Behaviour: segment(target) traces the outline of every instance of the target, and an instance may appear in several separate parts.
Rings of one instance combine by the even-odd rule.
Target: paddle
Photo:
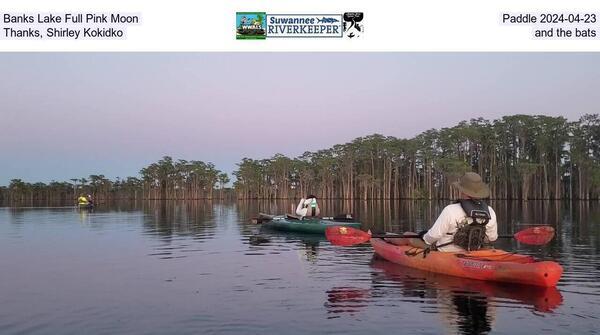
[[[326,228],[326,237],[332,244],[342,246],[348,246],[363,243],[368,241],[372,238],[418,238],[418,235],[397,235],[375,234],[371,234],[355,228],[340,226],[334,226]],[[549,242],[554,236],[554,228],[549,226],[538,226],[522,230],[512,235],[502,235],[497,237],[502,238],[514,238],[518,241],[524,244],[535,245],[543,245]]]

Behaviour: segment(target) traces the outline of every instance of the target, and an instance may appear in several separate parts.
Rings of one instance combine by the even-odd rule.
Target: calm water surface
[[[291,203],[147,202],[134,204],[102,205],[92,212],[66,208],[0,208],[0,334],[284,334],[324,333],[329,334],[450,333],[547,334],[566,333],[589,334],[598,333],[600,319],[600,205],[584,203],[531,202],[527,204],[500,202],[491,203],[500,217],[500,233],[511,233],[534,224],[548,224],[557,228],[557,236],[549,245],[541,247],[524,246],[508,239],[496,246],[546,259],[554,259],[564,266],[565,273],[556,289],[535,289],[516,285],[500,285],[429,274],[401,267],[373,257],[371,246],[334,247],[322,237],[268,232],[249,222],[259,211],[275,213],[291,212]],[[429,226],[445,203],[406,202],[322,203],[324,215],[353,211],[366,228],[391,231],[418,230]]]

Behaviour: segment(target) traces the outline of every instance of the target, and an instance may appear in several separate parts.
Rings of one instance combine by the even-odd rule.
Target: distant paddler
[[[88,194],[87,196],[83,194],[81,194],[78,199],[78,207],[81,208],[88,208],[93,207],[93,203],[91,195]]]
[[[320,214],[320,209],[319,209],[316,196],[312,195],[308,195],[306,198],[302,198],[299,203],[296,210],[296,215],[303,217],[318,217]]]

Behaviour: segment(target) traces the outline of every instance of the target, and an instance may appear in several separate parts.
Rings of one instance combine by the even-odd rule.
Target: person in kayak
[[[82,194],[78,197],[78,205],[82,206],[86,206],[90,204],[90,202],[86,196]]]
[[[296,215],[303,217],[318,217],[320,214],[320,210],[317,201],[316,196],[312,195],[308,195],[306,198],[302,198],[299,203],[296,210]]]
[[[91,195],[88,194],[87,196],[81,194],[78,199],[78,205],[83,207],[92,206],[94,205]]]
[[[418,234],[421,238],[401,239],[385,239],[388,241],[400,245],[411,245],[418,248],[427,249],[434,249],[446,252],[455,252],[469,250],[478,250],[486,244],[494,241],[498,238],[496,213],[482,199],[489,197],[489,188],[478,174],[473,172],[467,172],[457,181],[452,184],[460,193],[458,201],[445,207],[431,228]]]

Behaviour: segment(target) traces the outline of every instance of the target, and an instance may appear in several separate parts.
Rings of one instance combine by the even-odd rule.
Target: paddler
[[[78,205],[81,206],[85,206],[89,205],[90,201],[88,199],[84,194],[80,194],[80,196],[78,198]]]
[[[302,198],[299,203],[296,210],[296,215],[303,217],[315,217],[319,216],[320,212],[317,202],[317,197],[313,195],[309,195],[305,198]]]
[[[88,194],[87,196],[82,194],[81,194],[78,199],[78,205],[81,206],[93,206],[92,196]]]
[[[496,214],[493,209],[482,200],[489,197],[489,187],[483,181],[479,174],[472,172],[467,172],[451,185],[459,191],[459,200],[445,207],[431,228],[418,234],[421,238],[401,239],[386,239],[392,243],[402,245],[410,244],[415,247],[429,250],[433,249],[446,252],[453,252],[469,250],[477,250],[498,238]]]

